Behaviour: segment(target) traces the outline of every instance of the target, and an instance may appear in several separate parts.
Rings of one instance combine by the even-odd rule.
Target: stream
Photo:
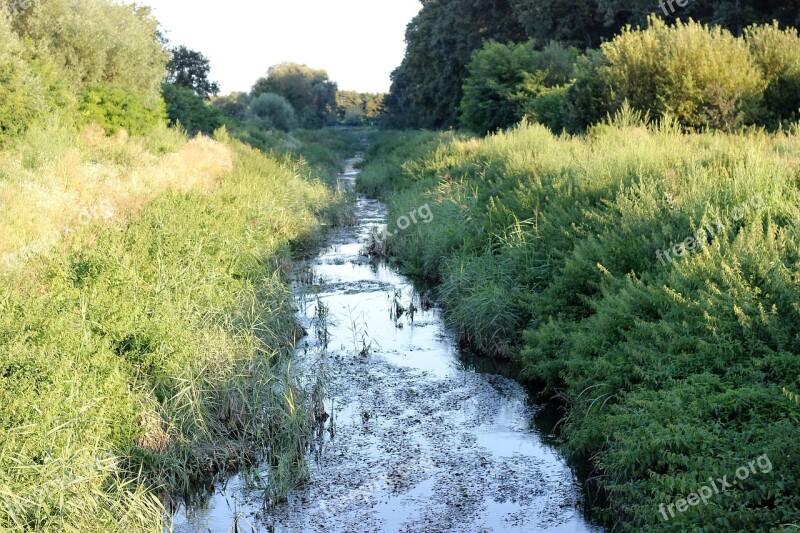
[[[465,361],[441,316],[392,265],[367,258],[362,252],[373,231],[386,227],[387,207],[377,200],[357,199],[357,224],[331,231],[317,256],[297,266],[293,285],[300,322],[309,334],[297,344],[294,364],[300,376],[309,376],[323,368],[326,384],[325,409],[331,416],[312,441],[308,457],[310,482],[290,494],[288,502],[273,510],[264,508],[263,491],[250,487],[242,474],[217,483],[202,502],[181,506],[173,518],[172,530],[179,533],[219,532],[238,531],[413,532],[569,532],[602,531],[586,518],[580,482],[552,444],[553,436],[533,423],[542,408],[531,402],[528,392],[518,383],[501,375],[479,371]],[[340,186],[353,188],[358,172],[354,158],[340,177]]]

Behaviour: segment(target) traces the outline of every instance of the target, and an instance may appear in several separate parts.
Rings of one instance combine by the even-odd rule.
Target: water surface
[[[289,502],[273,510],[264,509],[262,492],[249,487],[240,474],[214,486],[212,494],[200,504],[181,508],[173,519],[175,532],[230,532],[237,515],[240,531],[296,532],[301,531],[350,532],[385,531],[454,532],[570,532],[601,531],[585,519],[580,485],[570,468],[533,423],[538,410],[522,386],[503,376],[478,372],[463,363],[452,336],[445,328],[440,312],[417,294],[409,281],[386,263],[372,261],[362,253],[374,230],[385,226],[388,211],[381,202],[360,198],[357,203],[357,225],[332,231],[319,255],[297,267],[294,286],[299,318],[309,335],[298,343],[295,359],[296,370],[309,381],[324,371],[327,384],[325,407],[330,416],[314,439],[309,453],[310,483],[290,495]],[[340,179],[343,186],[352,186],[357,175],[352,161]]]

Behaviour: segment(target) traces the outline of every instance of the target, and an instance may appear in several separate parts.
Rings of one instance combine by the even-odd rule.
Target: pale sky
[[[389,75],[401,62],[405,49],[404,36],[406,26],[421,8],[420,0],[283,0],[268,0],[261,2],[234,0],[142,0],[141,4],[153,6],[155,16],[162,24],[172,45],[185,45],[206,55],[211,61],[211,79],[221,83],[222,94],[238,91],[248,91],[259,77],[264,76],[270,66],[289,61],[327,70],[332,81],[338,82],[340,89],[367,92],[387,92],[390,85]]]

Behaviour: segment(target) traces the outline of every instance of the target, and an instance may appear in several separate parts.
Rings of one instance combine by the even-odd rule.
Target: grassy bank
[[[393,221],[428,204],[434,223],[412,224],[389,239],[388,247],[410,274],[435,284],[448,321],[464,345],[486,355],[513,358],[525,369],[522,377],[543,387],[545,396],[559,396],[569,407],[564,430],[567,450],[577,459],[590,461],[596,471],[592,481],[608,494],[608,506],[598,513],[610,525],[629,530],[776,530],[800,522],[800,409],[781,390],[800,391],[800,320],[798,174],[800,170],[800,138],[795,134],[683,134],[669,124],[644,128],[634,114],[621,114],[613,123],[596,126],[585,137],[554,136],[542,126],[526,126],[481,140],[448,134],[410,133],[384,135],[369,154],[361,185],[362,191],[389,199]],[[737,484],[726,489],[718,482],[707,498],[706,485],[724,476]]]
[[[164,128],[144,137],[106,137],[89,128],[80,138],[54,125],[33,130],[0,155],[4,165],[0,182],[0,248],[4,259],[0,272],[0,530],[85,531],[161,531],[164,517],[157,490],[181,490],[199,476],[220,471],[267,454],[274,467],[273,497],[278,498],[302,472],[304,438],[308,429],[304,393],[285,377],[285,361],[298,335],[287,281],[295,246],[318,239],[323,216],[339,201],[322,182],[308,177],[321,172],[293,158],[267,156],[228,138],[187,140],[182,134]],[[330,161],[347,148],[333,136],[324,156]]]

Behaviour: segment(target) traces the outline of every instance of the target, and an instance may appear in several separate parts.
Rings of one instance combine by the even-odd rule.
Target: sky
[[[270,66],[284,62],[295,62],[327,70],[331,80],[337,82],[340,89],[364,92],[388,92],[391,72],[401,63],[405,47],[404,36],[406,26],[421,8],[420,0],[282,0],[251,1],[237,0],[142,0],[142,4],[151,6],[173,46],[183,45],[203,53],[211,60],[211,80],[220,82],[222,94],[238,91],[249,91],[256,80],[265,75]]]

